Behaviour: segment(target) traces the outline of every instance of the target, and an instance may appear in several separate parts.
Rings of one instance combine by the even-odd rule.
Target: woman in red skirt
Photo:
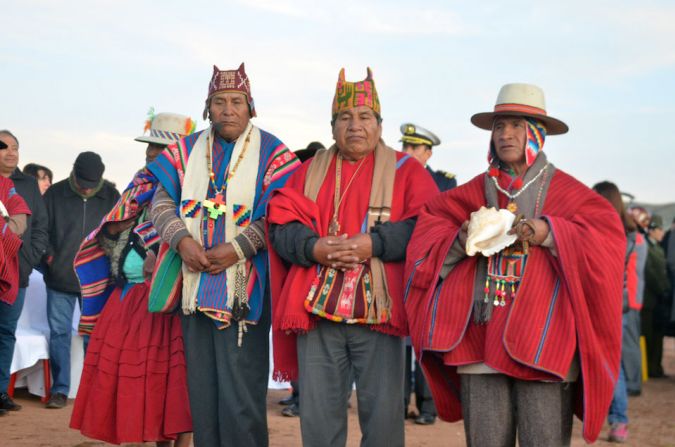
[[[149,208],[157,181],[146,169],[138,172],[112,211],[104,218],[102,223],[83,243],[75,260],[75,268],[82,286],[83,308],[79,331],[90,337],[70,426],[81,431],[85,436],[110,443],[155,442],[160,446],[190,446],[192,423],[189,406],[182,332],[179,316],[174,314],[148,312],[149,283],[160,238],[149,220]]]

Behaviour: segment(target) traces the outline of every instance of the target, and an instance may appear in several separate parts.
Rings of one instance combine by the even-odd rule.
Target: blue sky
[[[279,137],[294,150],[315,139],[330,144],[330,108],[339,69],[345,66],[348,80],[364,79],[367,65],[372,68],[381,100],[385,142],[398,148],[399,125],[408,120],[431,129],[443,139],[429,164],[456,173],[461,184],[485,169],[489,134],[469,124],[472,113],[491,110],[500,86],[510,82],[531,82],[544,88],[549,113],[570,125],[570,134],[548,138],[544,148],[552,162],[587,184],[610,179],[645,203],[675,202],[673,171],[675,159],[675,133],[671,124],[675,110],[675,3],[671,1],[541,1],[537,2],[391,1],[318,2],[301,0],[200,1],[0,1],[2,16],[0,47],[0,128],[10,128],[20,139],[21,165],[33,161],[51,166],[58,180],[67,175],[78,152],[92,149],[102,154],[107,167],[106,176],[123,187],[143,161],[144,146],[132,139],[141,134],[148,108],[191,115],[202,129],[201,110],[214,63],[224,70],[245,61],[258,113],[255,123]]]

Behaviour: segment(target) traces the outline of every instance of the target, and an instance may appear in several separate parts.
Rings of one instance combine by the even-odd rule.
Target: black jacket
[[[45,194],[45,202],[49,218],[48,223],[49,244],[48,253],[48,265],[45,272],[44,278],[48,287],[61,292],[80,294],[80,285],[73,267],[73,262],[82,241],[89,233],[99,225],[104,215],[108,213],[121,196],[114,186],[106,180],[100,190],[92,198],[84,199],[70,188],[68,178],[51,186]]]
[[[436,171],[432,169],[427,165],[426,169],[431,175],[438,188],[442,192],[455,188],[457,185],[457,180],[454,174],[449,173],[441,170]]]
[[[10,177],[14,184],[17,192],[24,200],[30,209],[31,213],[27,220],[27,228],[22,237],[23,244],[19,252],[19,287],[24,288],[28,286],[29,278],[33,268],[38,265],[47,249],[48,244],[47,223],[48,219],[45,204],[36,181],[33,177],[23,174],[20,170],[16,169]]]

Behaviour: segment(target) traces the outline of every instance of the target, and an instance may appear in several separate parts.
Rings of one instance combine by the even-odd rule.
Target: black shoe
[[[278,402],[281,405],[286,405],[284,406],[290,405],[296,403],[296,397],[293,395],[291,395],[283,399]]]
[[[17,411],[21,409],[21,405],[15,403],[10,396],[6,393],[0,393],[0,409],[6,410],[9,411]]]
[[[434,415],[423,413],[415,419],[415,423],[419,425],[431,425],[435,423],[436,418]]]
[[[670,377],[669,376],[662,372],[657,372],[655,373],[649,373],[648,376],[650,378],[662,378],[666,379]]]
[[[7,410],[1,409],[0,410],[0,417],[5,415],[9,412]]]
[[[295,417],[299,416],[299,405],[295,403],[292,403],[284,408],[281,413],[283,416],[290,417]]]
[[[627,392],[628,396],[632,397],[636,397],[641,395],[641,390],[627,390]]]
[[[67,404],[67,396],[61,393],[53,393],[46,404],[46,408],[51,409],[57,409],[64,408]]]

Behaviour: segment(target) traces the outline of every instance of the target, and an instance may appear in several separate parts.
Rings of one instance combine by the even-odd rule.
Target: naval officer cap
[[[418,145],[422,144],[430,146],[435,146],[440,144],[440,139],[432,132],[422,127],[412,123],[405,123],[400,126],[400,130],[402,134],[401,142],[408,144]]]

